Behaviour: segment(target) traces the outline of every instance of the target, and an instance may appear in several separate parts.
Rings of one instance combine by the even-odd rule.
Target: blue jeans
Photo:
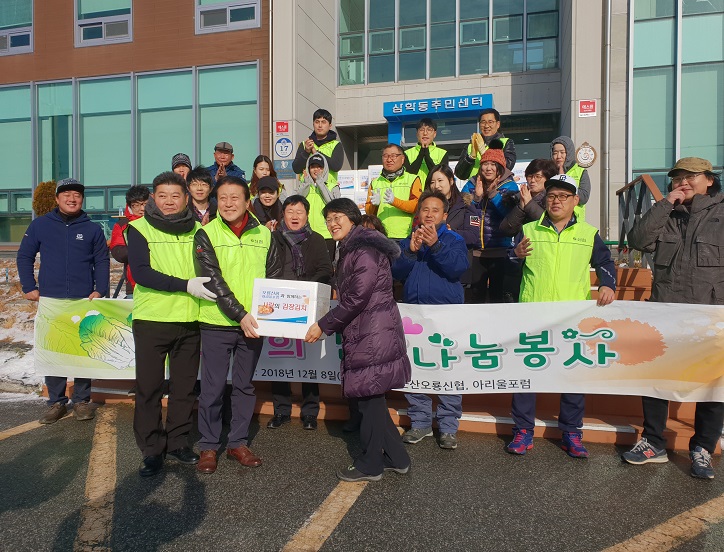
[[[436,415],[438,422],[439,429],[441,433],[456,433],[459,426],[459,419],[462,414],[462,395],[455,395],[441,394],[436,396],[438,397],[438,405]],[[433,418],[432,413],[432,397],[424,394],[404,394],[409,404],[407,411],[410,418],[412,428],[424,428],[431,427]]]
[[[45,376],[45,383],[48,390],[48,398],[47,405],[51,406],[57,403],[66,404],[70,401],[66,395],[66,390],[67,378],[54,376]],[[75,378],[72,399],[73,403],[89,402],[91,398],[91,379],[83,378]]]

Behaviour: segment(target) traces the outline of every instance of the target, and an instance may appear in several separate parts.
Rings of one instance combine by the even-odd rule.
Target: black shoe
[[[198,463],[200,458],[190,447],[182,447],[172,451],[167,451],[166,456],[168,458],[176,461],[180,463],[190,465],[194,465]]]
[[[308,430],[316,430],[318,425],[317,421],[317,417],[312,415],[302,416],[302,421],[303,429]]]
[[[272,429],[276,429],[280,427],[284,424],[288,423],[292,420],[290,415],[285,415],[275,414],[272,419],[268,423],[266,427]]]
[[[148,456],[144,457],[140,466],[139,471],[139,475],[142,477],[148,477],[153,476],[159,473],[162,469],[164,460],[163,455],[155,455],[153,456]]]
[[[350,433],[359,431],[361,423],[361,417],[357,416],[349,419],[342,427],[343,432]]]

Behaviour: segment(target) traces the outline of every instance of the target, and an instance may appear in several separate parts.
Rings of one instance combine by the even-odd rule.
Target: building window
[[[75,43],[76,47],[91,46],[132,41],[132,0],[76,0],[76,20]]]
[[[38,176],[40,181],[59,180],[70,177],[72,173],[73,147],[73,91],[71,82],[41,84],[37,85],[37,124]]]
[[[131,138],[132,134],[131,101],[131,77],[127,76],[85,80],[79,81],[79,100],[80,114],[79,125],[80,181],[86,186],[92,187],[108,185],[130,185],[132,181],[131,175],[132,157]]]
[[[33,34],[32,30],[33,12],[33,0],[3,0],[0,3],[0,56],[27,53],[33,52]]]
[[[632,176],[646,173],[658,176],[656,181],[663,191],[669,180],[664,176],[677,158],[691,156],[706,158],[716,167],[724,166],[724,137],[721,122],[724,118],[724,0],[701,2],[693,0],[635,0],[633,14],[633,77],[631,82],[633,102],[630,111],[632,126]],[[681,28],[681,36],[677,35],[677,28]],[[681,77],[677,86],[677,73]]]
[[[137,128],[136,133],[137,183],[150,184],[161,168],[170,169],[170,160],[175,153],[183,152],[193,158],[194,136],[193,91],[193,73],[189,70],[176,72],[148,74],[138,75],[137,80]],[[165,167],[159,165],[159,160],[168,160],[169,164]]]
[[[20,86],[0,87],[0,165],[3,169],[0,173],[0,190],[22,189],[28,189],[32,179],[32,149],[31,126],[31,95],[30,86]]]
[[[339,0],[339,85],[391,82],[510,72],[554,69],[558,67],[559,33],[559,0]]]
[[[260,15],[260,0],[239,0],[234,2],[213,0],[196,0],[196,33],[200,34],[254,28],[261,26]]]

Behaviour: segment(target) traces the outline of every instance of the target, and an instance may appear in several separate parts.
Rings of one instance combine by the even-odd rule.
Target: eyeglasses
[[[148,201],[140,201],[138,202],[134,202],[130,204],[130,207],[133,209],[137,209],[145,206],[147,202]]]
[[[480,126],[487,127],[491,127],[493,126],[498,122],[494,120],[492,121],[480,121]]]
[[[556,201],[557,200],[561,203],[565,203],[569,199],[575,195],[576,194],[547,194],[546,197],[547,201],[552,203]]]
[[[697,173],[693,173],[683,176],[678,176],[671,179],[672,184],[677,186],[682,184],[686,181],[691,182],[701,175],[706,173],[701,172]]]
[[[382,155],[382,159],[391,159],[389,160],[395,159],[398,157],[402,156],[404,154],[400,154],[398,153],[396,154],[384,154]]]
[[[546,176],[539,172],[531,175],[526,175],[526,178],[532,180],[538,181],[542,181],[546,180]]]
[[[195,181],[189,184],[189,188],[199,188],[210,187],[208,183],[204,182]]]
[[[338,216],[328,218],[325,220],[326,226],[330,226],[334,224],[340,224],[346,217],[347,219],[346,215],[336,215]]]

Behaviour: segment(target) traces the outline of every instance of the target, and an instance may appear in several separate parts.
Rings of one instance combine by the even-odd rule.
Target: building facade
[[[31,215],[31,191],[39,181],[74,176],[88,186],[86,208],[96,219],[106,219],[120,208],[128,185],[149,183],[177,152],[186,152],[195,163],[211,164],[214,143],[224,140],[234,144],[237,163],[250,175],[252,159],[261,152],[273,158],[281,177],[288,179],[296,145],[312,132],[312,112],[321,107],[330,110],[346,154],[344,169],[361,170],[379,165],[382,146],[390,140],[414,146],[416,119],[427,115],[439,120],[437,143],[449,150],[452,161],[460,157],[476,127],[475,99],[489,98],[502,115],[502,131],[515,141],[519,163],[550,155],[549,142],[558,135],[569,135],[577,146],[588,141],[598,155],[589,172],[593,188],[585,217],[608,238],[617,238],[617,203],[615,191],[640,174],[651,173],[662,190],[666,185],[665,173],[679,156],[704,156],[720,169],[724,161],[724,0],[294,0],[153,0],[44,0],[40,10],[40,0],[3,0],[0,4],[0,163],[0,241],[18,241]]]

